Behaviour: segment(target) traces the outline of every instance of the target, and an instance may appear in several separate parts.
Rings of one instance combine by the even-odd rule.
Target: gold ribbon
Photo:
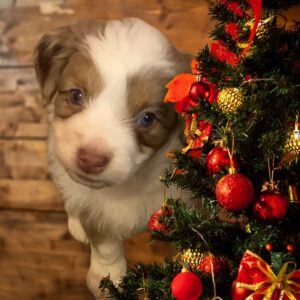
[[[276,276],[271,268],[262,258],[255,254],[250,251],[246,251],[258,260],[257,265],[258,269],[268,278],[266,280],[255,284],[250,284],[239,282],[237,282],[236,287],[239,288],[244,288],[255,292],[250,295],[244,300],[252,300],[254,295],[264,295],[263,300],[271,300],[273,294],[276,289],[280,290],[279,300],[283,300],[285,295],[290,300],[297,300],[294,294],[300,294],[300,285],[291,279],[291,278],[296,270],[296,263],[289,261],[283,264],[283,265],[277,276]],[[293,270],[287,274],[288,265],[293,265]]]

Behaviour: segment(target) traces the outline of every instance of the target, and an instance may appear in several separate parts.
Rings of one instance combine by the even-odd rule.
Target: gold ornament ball
[[[296,130],[292,132],[287,141],[285,146],[285,150],[288,154],[289,153],[296,155],[300,155],[300,134],[299,130]]]
[[[204,254],[198,250],[196,250],[188,248],[182,252],[181,257],[182,261],[187,264],[192,268],[196,268],[200,263],[204,256]]]
[[[219,93],[217,99],[217,103],[219,108],[224,112],[235,112],[243,103],[243,96],[239,88],[223,88]]]

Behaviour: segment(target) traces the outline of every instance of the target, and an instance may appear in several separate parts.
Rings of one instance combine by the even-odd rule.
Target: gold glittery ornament
[[[286,153],[290,153],[297,156],[300,155],[300,132],[299,127],[298,116],[296,116],[295,127],[294,131],[291,133],[285,145],[285,151]]]
[[[300,155],[300,132],[299,128],[300,128],[299,116],[297,114],[295,124],[295,130],[290,133],[284,146],[284,154],[279,163],[279,168],[290,165],[293,161],[298,159]]]
[[[187,249],[182,251],[181,257],[182,261],[182,262],[187,264],[192,268],[194,269],[195,268],[199,265],[204,256],[204,254],[198,250],[197,250],[189,248]]]
[[[220,109],[224,112],[235,112],[243,103],[243,96],[241,92],[238,88],[223,88],[219,93],[217,99],[217,103]]]
[[[245,227],[245,232],[249,234],[251,234],[252,230],[251,232],[251,225],[249,224],[248,223]]]

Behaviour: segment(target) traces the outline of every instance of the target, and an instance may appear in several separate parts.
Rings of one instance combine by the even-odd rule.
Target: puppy
[[[112,280],[117,281],[126,271],[123,244],[124,239],[144,230],[151,214],[160,207],[162,200],[162,187],[158,177],[170,163],[165,155],[166,151],[177,147],[180,142],[181,131],[173,106],[164,103],[165,85],[175,74],[189,71],[190,56],[175,49],[159,31],[141,20],[131,18],[104,22],[95,20],[83,21],[56,30],[43,36],[34,49],[34,59],[36,74],[47,109],[49,118],[48,155],[50,173],[63,196],[66,211],[68,215],[68,228],[73,237],[79,241],[90,244],[91,252],[90,266],[87,277],[87,285],[95,297],[99,296],[99,283],[102,277],[109,274]]]

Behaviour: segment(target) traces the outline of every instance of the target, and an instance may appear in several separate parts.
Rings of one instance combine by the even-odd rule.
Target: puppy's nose
[[[97,174],[101,172],[106,167],[110,160],[110,157],[106,154],[100,153],[95,150],[96,149],[86,147],[85,148],[81,148],[78,150],[77,157],[77,164],[79,168],[83,171],[88,174]]]

